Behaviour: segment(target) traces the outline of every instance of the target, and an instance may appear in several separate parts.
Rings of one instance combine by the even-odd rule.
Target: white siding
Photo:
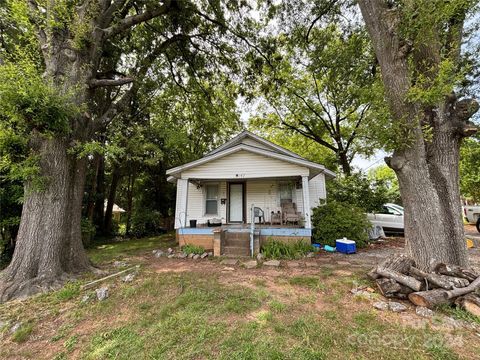
[[[204,186],[197,188],[197,184],[189,183],[188,192],[187,215],[187,226],[189,226],[189,220],[196,219],[198,224],[206,224],[208,220],[214,218],[218,218],[222,219],[222,223],[226,223],[226,204],[222,205],[220,199],[227,197],[226,192],[226,181],[221,181],[217,182],[212,182],[212,184],[219,184],[218,203],[218,215],[213,215],[205,216],[205,188]]]
[[[181,175],[184,178],[217,179],[238,179],[287,176],[300,176],[309,174],[309,169],[305,167],[246,151],[240,151],[184,171]]]
[[[275,148],[269,147],[251,138],[247,137],[243,139],[242,139],[241,143],[248,145],[258,147],[256,148],[261,148],[266,150],[278,152],[274,149]]]
[[[175,219],[175,229],[185,227],[186,209],[184,207],[184,198],[186,195],[188,181],[181,179],[177,181],[176,204]]]
[[[314,208],[320,205],[320,200],[322,200],[326,199],[326,195],[325,178],[324,174],[320,174],[309,180],[310,200],[310,208]]]
[[[279,201],[277,198],[277,182],[270,180],[254,180],[246,182],[246,190],[247,222],[249,223],[251,219],[251,207],[253,203],[256,207],[260,207],[264,211],[265,217],[265,221],[270,221],[270,215],[271,211],[277,212],[277,211],[281,210]]]

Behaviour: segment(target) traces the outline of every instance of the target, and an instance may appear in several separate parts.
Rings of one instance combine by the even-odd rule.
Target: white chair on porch
[[[265,217],[264,212],[261,208],[257,207],[254,207],[254,221],[255,223],[258,217],[260,225],[261,224],[265,224]]]

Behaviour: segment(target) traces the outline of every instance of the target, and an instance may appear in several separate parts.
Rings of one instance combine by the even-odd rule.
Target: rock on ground
[[[168,248],[167,251],[168,254],[173,254],[174,252],[175,251],[171,248]]]
[[[224,265],[236,265],[238,264],[238,260],[236,259],[225,259],[221,261],[221,264]]]
[[[381,301],[377,302],[376,301],[373,305],[373,307],[379,310],[380,310],[384,311],[389,309],[389,307],[388,303]]]
[[[122,278],[122,281],[125,282],[132,282],[134,280],[135,276],[135,274],[131,273],[129,274],[128,274]]]
[[[14,333],[18,330],[19,330],[22,325],[22,323],[20,322],[16,322],[10,329],[10,333]]]
[[[126,267],[127,265],[127,263],[123,261],[115,261],[113,264],[113,266],[118,268],[122,267]]]
[[[431,317],[434,315],[434,311],[425,307],[419,306],[417,306],[416,309],[416,314],[423,317]]]
[[[107,299],[109,295],[107,287],[103,287],[95,290],[97,298],[100,301]]]
[[[208,258],[208,254],[209,253],[205,252],[199,257],[202,259],[206,258],[207,256]]]
[[[155,250],[154,252],[154,256],[158,258],[164,255],[164,252],[161,250]]]
[[[258,264],[256,260],[249,260],[251,261],[244,262],[243,265],[246,269],[249,269],[256,268]]]
[[[263,260],[264,256],[262,253],[258,253],[256,257],[258,261],[259,261]]]
[[[406,310],[407,310],[407,306],[406,306],[403,304],[396,302],[389,302],[389,309],[394,312],[402,312]]]
[[[200,258],[200,255],[199,254],[195,254],[193,257],[194,260],[196,260]]]
[[[263,265],[268,266],[278,267],[280,265],[280,261],[278,260],[271,260],[264,262]]]

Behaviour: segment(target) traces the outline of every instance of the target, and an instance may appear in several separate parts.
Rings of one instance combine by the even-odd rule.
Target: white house
[[[269,238],[287,241],[302,239],[310,241],[311,233],[311,210],[326,200],[325,180],[335,177],[334,173],[320,164],[309,161],[296,154],[258,136],[248,131],[244,131],[226,143],[199,159],[167,171],[168,180],[177,184],[175,227],[180,245],[189,243],[202,246],[207,249],[214,249],[216,255],[225,254],[249,255],[258,250],[261,243]]]

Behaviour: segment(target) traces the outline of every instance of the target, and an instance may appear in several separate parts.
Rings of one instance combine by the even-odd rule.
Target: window
[[[205,186],[206,198],[206,202],[205,213],[211,215],[216,215],[218,212],[218,185],[214,184],[214,185],[210,184],[212,185],[207,185]]]
[[[292,184],[288,183],[279,183],[279,187],[280,201],[281,204],[288,202],[292,202]]]

